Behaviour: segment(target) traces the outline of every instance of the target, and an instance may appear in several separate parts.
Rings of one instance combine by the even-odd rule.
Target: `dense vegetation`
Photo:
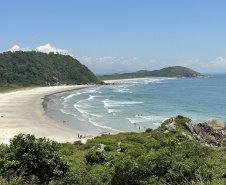
[[[203,77],[203,75],[188,68],[179,66],[173,66],[175,67],[170,67],[164,68],[160,70],[149,71],[147,70],[141,70],[134,73],[117,74],[113,75],[108,75],[98,76],[98,78],[102,80],[117,79],[135,78],[154,77],[184,77],[188,78],[193,77]]]
[[[47,184],[57,184],[61,185],[68,184],[111,184],[115,185],[128,184],[201,184],[225,185],[226,179],[226,146],[214,149],[200,145],[200,143],[190,139],[182,133],[185,123],[190,119],[180,116],[174,118],[177,125],[177,129],[164,134],[164,126],[170,122],[170,120],[166,120],[161,127],[155,130],[148,129],[144,132],[138,133],[131,132],[127,133],[120,133],[116,135],[103,135],[87,141],[85,145],[78,141],[73,144],[67,143],[59,144],[53,141],[49,141],[45,139],[35,139],[34,136],[26,135],[19,135],[14,137],[11,141],[10,146],[1,146],[0,154],[1,184],[41,184],[45,182]],[[104,151],[100,151],[100,144],[104,144]]]
[[[12,52],[8,52],[0,53],[0,88],[6,87],[27,86],[41,86],[52,85],[57,83],[64,84],[89,84],[98,83],[99,81],[95,76],[86,66],[82,65],[79,61],[68,55],[64,55],[51,53],[48,54],[40,52],[33,51],[27,52],[22,51]]]

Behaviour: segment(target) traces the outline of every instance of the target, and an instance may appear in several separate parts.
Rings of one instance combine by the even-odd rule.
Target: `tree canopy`
[[[27,52],[21,51],[12,52],[8,52],[0,53],[0,85],[3,86],[9,85],[28,86],[39,86],[52,85],[58,82],[61,84],[89,84],[98,83],[99,81],[95,76],[86,66],[81,64],[79,61],[68,55],[55,54],[50,52],[49,54],[40,52],[32,51]]]
[[[59,150],[59,146],[57,142],[53,141],[43,138],[36,139],[34,135],[29,135],[19,134],[10,140],[10,146],[1,146],[0,157],[0,173],[2,177],[8,178],[8,176],[14,174],[25,179],[31,177],[32,175],[38,178],[39,183],[49,182],[53,178],[58,178],[63,177],[65,172],[69,171],[69,165],[63,158]]]

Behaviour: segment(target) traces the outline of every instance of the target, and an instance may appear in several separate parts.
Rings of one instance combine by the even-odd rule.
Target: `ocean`
[[[44,103],[48,105],[45,111],[45,115],[66,126],[82,131],[93,134],[110,133],[115,134],[115,133],[132,131],[137,132],[141,132],[148,128],[157,129],[164,120],[180,115],[188,117],[197,123],[203,122],[211,118],[217,119],[226,122],[226,74],[211,74],[210,78],[152,78],[124,81],[120,81],[115,85],[97,86],[78,90],[59,93],[49,96],[49,100]]]

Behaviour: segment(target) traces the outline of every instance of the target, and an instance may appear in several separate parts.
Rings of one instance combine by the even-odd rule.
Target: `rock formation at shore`
[[[208,146],[214,148],[223,146],[224,143],[226,143],[226,127],[224,122],[218,120],[212,119],[210,119],[205,122],[197,124],[195,122],[191,121],[188,122],[184,125],[186,129],[186,131],[189,131],[190,135],[186,134],[190,138],[200,142],[203,146]],[[166,132],[176,129],[176,125],[174,121],[174,118],[172,118],[172,123],[165,125]],[[184,134],[186,133],[184,132],[183,132]]]

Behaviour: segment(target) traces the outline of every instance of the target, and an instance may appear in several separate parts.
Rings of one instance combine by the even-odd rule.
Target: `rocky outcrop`
[[[185,125],[186,129],[190,132],[195,134],[199,134],[200,132],[200,130],[196,123],[192,121],[191,121],[187,123],[185,123]]]
[[[171,123],[167,125],[165,125],[166,130],[168,131],[176,129],[176,127],[173,121],[172,123]]]
[[[216,130],[220,129],[224,129],[225,127],[225,123],[219,120],[211,119],[210,119],[205,122],[208,126],[212,127]]]
[[[201,143],[211,147],[221,147],[226,140],[226,133],[225,124],[222,122],[218,120],[211,119],[206,122],[202,123],[199,123],[198,125],[200,128],[200,132],[199,136],[202,138]]]
[[[107,83],[103,81],[102,81],[98,84],[101,85],[115,85],[117,83]]]
[[[217,120],[214,119],[210,119],[205,122],[197,124],[196,124],[193,122],[185,123],[187,130],[192,134],[194,139],[198,141],[203,145],[213,147],[221,147],[226,140],[226,130],[224,122]]]
[[[191,121],[188,122],[184,125],[187,131],[188,131],[192,134],[190,135],[184,133],[186,132],[182,132],[186,135],[195,140],[200,142],[202,145],[212,147],[212,148],[219,147],[223,146],[224,143],[226,143],[226,127],[224,122],[218,120],[212,119],[210,119],[205,122],[197,124],[195,122]],[[171,130],[176,129],[176,125],[174,121],[172,119],[172,123],[165,125],[165,129],[166,129],[165,133],[169,132]]]

